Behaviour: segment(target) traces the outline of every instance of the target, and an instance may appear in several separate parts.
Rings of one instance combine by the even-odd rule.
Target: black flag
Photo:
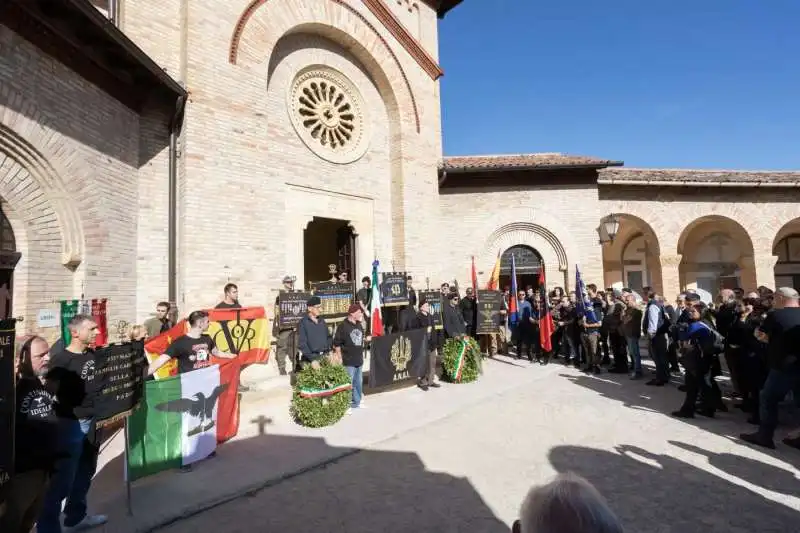
[[[427,370],[427,329],[416,329],[408,331],[373,338],[371,344],[371,353],[369,379],[369,386],[374,388],[388,385],[400,381],[424,377]]]
[[[0,321],[0,496],[4,493],[13,474],[14,461],[15,387],[16,378],[14,370],[15,346],[15,335],[16,319],[5,319]]]

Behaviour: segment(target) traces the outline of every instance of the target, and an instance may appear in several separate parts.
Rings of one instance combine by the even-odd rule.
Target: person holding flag
[[[552,356],[553,346],[552,339],[554,334],[555,328],[546,288],[544,268],[540,269],[538,282],[539,286],[539,339],[543,358],[540,362],[544,364],[549,363]]]
[[[581,334],[581,340],[586,358],[584,372],[600,373],[601,353],[599,348],[600,336],[600,329],[602,325],[602,302],[596,301],[597,293],[597,288],[595,284],[584,285],[579,269],[576,264],[576,308],[582,329]]]

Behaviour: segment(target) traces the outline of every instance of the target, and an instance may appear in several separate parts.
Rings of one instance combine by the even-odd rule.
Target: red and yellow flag
[[[220,351],[237,354],[236,359],[214,359],[215,363],[221,364],[235,363],[240,367],[250,364],[267,362],[271,338],[265,311],[263,307],[234,309],[209,309],[210,324],[206,334],[210,336]],[[149,361],[153,361],[163,354],[172,342],[187,333],[189,327],[186,320],[182,320],[169,330],[146,341],[145,350]],[[155,380],[177,375],[177,361],[171,360],[155,373]]]
[[[500,279],[501,257],[501,253],[502,252],[498,251],[497,259],[488,282],[487,283],[487,290],[500,290]]]

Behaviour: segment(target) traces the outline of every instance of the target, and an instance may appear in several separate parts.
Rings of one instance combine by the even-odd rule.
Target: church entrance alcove
[[[0,205],[0,318],[8,318],[12,316],[13,302],[13,281],[15,268],[21,257],[21,253],[17,251],[14,233],[10,223]]]
[[[542,258],[538,251],[531,247],[526,245],[515,245],[503,252],[501,256],[500,281],[500,288],[511,287],[512,261],[513,256],[517,279],[517,289],[522,290],[530,286],[538,290],[538,278],[543,262]]]
[[[329,280],[331,276],[328,265],[335,265],[337,273],[348,272],[348,280],[354,280],[356,267],[356,241],[357,237],[349,221],[318,217],[314,217],[307,227],[304,232],[304,279],[306,284]]]

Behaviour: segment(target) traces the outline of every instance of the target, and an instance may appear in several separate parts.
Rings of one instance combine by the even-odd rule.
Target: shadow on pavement
[[[782,504],[772,501],[745,487],[738,485],[670,456],[653,454],[638,447],[621,445],[613,452],[574,446],[558,446],[549,452],[549,461],[559,473],[573,472],[586,478],[604,495],[625,526],[626,531],[641,533],[797,533],[800,522],[800,512]],[[740,465],[738,470],[730,474],[751,482],[776,473],[776,468],[753,461]],[[781,480],[787,481],[786,472],[772,482],[776,484]],[[785,493],[791,487],[785,487],[780,491]]]
[[[605,372],[599,375],[576,375],[562,372],[558,375],[575,384],[593,391],[605,397],[620,402],[627,408],[660,413],[670,418],[672,412],[680,408],[684,400],[684,393],[678,390],[674,381],[665,387],[652,387],[644,384],[649,377],[640,380],[630,380],[626,374],[616,374]],[[749,415],[733,407],[735,403],[726,398],[725,402],[729,409],[727,413],[717,412],[714,418],[708,418],[698,414],[692,419],[675,419],[721,436],[735,439],[738,444],[750,446],[737,439],[740,433],[753,432],[757,427],[746,422]],[[800,451],[781,445],[780,440],[789,430],[800,426],[800,410],[787,405],[781,409],[780,418],[782,425],[776,435],[777,450],[773,451],[759,447],[758,450],[775,456],[800,468]]]
[[[335,447],[328,445],[323,438],[264,434],[252,438],[233,441],[219,446],[216,457],[196,464],[192,472],[168,471],[136,481],[132,486],[133,517],[126,515],[123,456],[114,458],[96,476],[90,498],[91,510],[109,514],[108,530],[116,533],[160,531],[180,532],[213,531],[238,532],[267,531],[382,532],[415,531],[419,532],[476,531],[491,533],[507,533],[509,527],[499,520],[466,478],[428,471],[417,454],[411,453]],[[252,420],[262,431],[268,421]]]

